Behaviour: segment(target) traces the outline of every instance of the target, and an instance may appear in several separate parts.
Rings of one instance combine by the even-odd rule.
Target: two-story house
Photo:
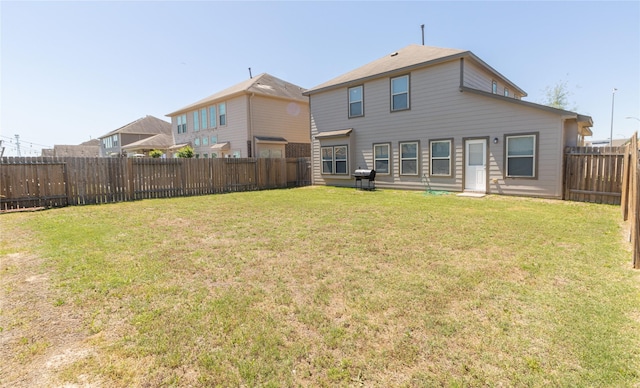
[[[100,156],[124,156],[128,153],[123,147],[136,142],[161,134],[171,136],[171,123],[148,115],[112,131],[100,137]]]
[[[309,112],[308,99],[302,93],[305,89],[268,74],[264,73],[166,115],[171,118],[176,146],[192,145],[196,157],[206,158],[221,157],[310,157]]]
[[[580,114],[523,101],[526,92],[469,51],[416,45],[411,45],[317,86],[303,93],[310,97],[313,183],[322,185],[353,186],[353,170],[360,168],[376,170],[376,187],[443,190],[454,192],[474,192],[561,198],[563,179],[563,151],[565,146],[583,145],[583,137],[591,135],[592,118]]]

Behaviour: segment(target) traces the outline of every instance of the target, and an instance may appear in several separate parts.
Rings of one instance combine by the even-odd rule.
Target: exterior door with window
[[[481,192],[486,193],[486,139],[465,140],[465,181],[464,190],[467,191]]]

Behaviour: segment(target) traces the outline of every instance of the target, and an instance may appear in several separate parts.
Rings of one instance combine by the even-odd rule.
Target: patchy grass
[[[256,192],[66,208],[37,213],[14,213],[0,217],[12,234],[0,237],[0,254],[10,254],[16,245],[44,258],[56,291],[49,303],[53,308],[73,308],[81,314],[94,353],[63,369],[58,378],[65,382],[101,381],[113,386],[167,385],[172,386],[342,386],[348,385],[401,386],[632,386],[640,382],[640,285],[621,237],[618,207],[556,201],[491,196],[480,199],[386,190],[370,192],[324,187]],[[22,357],[44,351],[47,341],[22,343]],[[29,241],[17,242],[23,234]]]

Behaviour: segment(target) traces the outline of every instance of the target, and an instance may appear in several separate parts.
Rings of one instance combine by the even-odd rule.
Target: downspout
[[[249,123],[249,129],[248,133],[249,137],[250,152],[249,157],[253,157],[255,158],[256,151],[254,142],[253,131],[253,126],[252,105],[252,99],[256,93],[252,93],[249,97],[248,105]]]
[[[460,92],[464,91],[462,89],[464,85],[464,58],[460,58],[460,83],[459,88],[460,86]]]

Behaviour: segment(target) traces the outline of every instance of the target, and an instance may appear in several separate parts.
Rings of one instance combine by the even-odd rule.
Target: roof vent
[[[398,54],[398,52],[395,52],[390,55],[392,57],[399,55]]]

